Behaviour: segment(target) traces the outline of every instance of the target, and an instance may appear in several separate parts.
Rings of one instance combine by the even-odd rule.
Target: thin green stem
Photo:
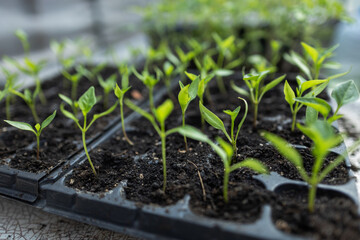
[[[153,87],[149,87],[149,103],[151,111],[153,111],[153,109],[155,109],[153,97]]]
[[[228,188],[229,176],[229,172],[226,168],[224,172],[223,188],[223,195],[225,203],[228,203]]]
[[[188,147],[187,140],[186,136],[184,134],[184,139],[185,147],[186,151],[188,151]],[[185,114],[183,111],[182,116],[182,126],[185,127]]]
[[[312,184],[309,186],[308,201],[308,206],[309,212],[313,212],[314,210],[315,203],[316,191],[317,189],[316,184]]]
[[[223,80],[222,77],[218,76],[217,75],[216,79],[218,87],[220,91],[220,93],[225,94],[227,93],[227,91]]]
[[[108,107],[109,99],[108,101],[109,97],[109,93],[108,92],[104,90],[104,102],[103,103],[104,109],[107,109]]]
[[[163,170],[163,191],[165,194],[167,179],[166,162],[166,139],[165,128],[164,124],[161,124],[161,136],[162,152]]]
[[[34,118],[35,122],[39,122],[39,118],[36,112],[35,105],[34,103],[29,103],[28,105],[31,111]]]
[[[11,100],[11,96],[9,93],[6,98],[6,118],[9,120],[11,120],[11,114],[10,110]]]
[[[47,102],[47,101],[43,92],[41,85],[41,83],[38,76],[35,76],[35,82],[36,84],[39,88],[39,97],[40,101],[44,106]]]
[[[97,174],[92,162],[89,154],[87,148],[85,135],[86,133],[86,115],[84,115],[84,125],[82,131],[82,138],[84,150],[85,152],[90,165],[95,176],[97,176]]]
[[[125,139],[130,145],[134,145],[134,143],[128,138],[125,128],[124,116],[123,109],[123,103],[122,98],[120,101],[119,99],[120,107],[121,121],[123,134]]]
[[[254,103],[254,116],[253,123],[253,127],[256,128],[257,124],[258,109],[258,103]]]
[[[76,100],[77,96],[77,89],[78,83],[77,81],[73,81],[72,83],[71,94],[71,98],[74,102]]]
[[[37,142],[37,160],[39,160],[40,156],[40,134],[36,134]]]

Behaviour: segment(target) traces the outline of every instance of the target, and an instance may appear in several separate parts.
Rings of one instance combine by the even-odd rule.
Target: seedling
[[[160,68],[155,68],[155,70],[159,76],[163,77],[164,83],[167,89],[169,97],[175,102],[176,100],[171,88],[171,80],[174,73],[174,71],[175,67],[168,61],[166,61],[163,66],[163,70],[159,69]],[[164,78],[163,76],[164,74]]]
[[[296,66],[300,68],[300,69],[305,75],[309,80],[319,79],[319,75],[322,68],[335,69],[339,68],[339,64],[335,62],[329,62],[325,63],[325,61],[333,56],[333,53],[339,45],[338,44],[324,51],[315,48],[303,42],[301,44],[303,48],[304,52],[304,56],[302,57],[298,54],[292,51],[290,54],[285,54],[284,57],[287,61]],[[308,64],[306,54],[311,58],[312,64]]]
[[[146,70],[144,70],[141,74],[137,72],[137,71],[133,66],[132,71],[139,80],[143,82],[148,89],[149,91],[149,100],[150,108],[151,110],[155,108],[154,104],[153,95],[153,90],[155,86],[159,81],[160,80],[160,76],[158,72],[156,78],[152,75]]]
[[[46,127],[52,122],[56,115],[56,109],[51,115],[44,120],[41,124],[37,123],[34,128],[29,124],[24,122],[19,122],[15,121],[5,120],[4,121],[12,126],[22,130],[29,131],[33,132],[35,134],[37,142],[37,156],[36,154],[37,160],[39,160],[40,154],[40,136],[44,128]]]
[[[106,67],[106,63],[102,63],[93,67],[89,67],[87,68],[81,65],[77,66],[76,69],[77,71],[82,73],[86,78],[92,82],[94,82],[94,81],[102,70]]]
[[[343,116],[338,113],[341,107],[346,104],[356,101],[359,97],[359,92],[353,80],[350,80],[337,85],[334,89],[331,94],[337,103],[337,107],[333,115],[329,117],[331,110],[331,106],[324,100],[320,98],[312,97],[304,97],[294,98],[294,101],[298,102],[307,106],[315,110],[313,114],[309,114],[307,110],[306,121],[308,123],[316,121],[318,117],[318,112],[322,115],[324,119],[330,123],[334,122],[335,120],[339,119]]]
[[[257,122],[258,110],[258,106],[264,95],[267,92],[283,81],[286,75],[285,74],[273,80],[267,84],[263,86],[262,87],[262,83],[266,76],[268,75],[269,71],[265,71],[258,73],[254,71],[250,73],[245,75],[243,70],[243,79],[248,88],[249,91],[239,87],[234,84],[232,84],[232,88],[238,93],[247,97],[249,97],[252,105],[254,114],[253,121],[253,127],[256,128]]]
[[[24,31],[20,30],[18,30],[14,33],[18,37],[22,44],[24,49],[25,54],[25,58],[23,60],[23,65],[18,62],[14,59],[7,57],[4,58],[4,60],[13,65],[20,71],[26,75],[30,76],[31,77],[35,80],[35,84],[39,87],[39,97],[42,104],[46,104],[46,99],[44,94],[42,90],[41,84],[39,76],[39,72],[42,70],[45,65],[46,61],[44,60],[37,62],[32,61],[29,57],[29,51],[30,45],[28,41],[27,35]]]
[[[344,160],[344,155],[340,155],[325,167],[323,167],[325,158],[328,154],[330,149],[336,146],[342,142],[342,136],[339,134],[335,134],[331,125],[325,121],[318,120],[307,126],[304,126],[297,124],[298,129],[313,141],[312,154],[314,158],[314,161],[311,174],[307,173],[304,167],[302,157],[290,144],[280,137],[268,132],[263,132],[263,137],[276,147],[276,148],[282,156],[288,160],[295,166],[303,180],[308,183],[309,187],[308,198],[308,208],[310,212],[314,212],[315,199],[316,195],[317,185],[337,166]],[[349,152],[353,151],[360,144],[360,140],[347,150]]]
[[[125,128],[124,116],[123,109],[123,102],[125,93],[132,87],[130,86],[124,82],[122,82],[122,86],[121,88],[116,84],[114,91],[114,93],[118,99],[119,101],[120,110],[122,129],[124,137],[129,144],[133,146],[133,142],[128,138]]]
[[[240,168],[244,167],[249,168],[255,171],[255,172],[263,174],[268,172],[267,168],[261,162],[257,160],[252,158],[248,158],[238,163],[232,164],[233,154],[234,154],[232,146],[221,138],[217,137],[216,139],[219,145],[211,141],[207,136],[197,129],[193,127],[189,126],[182,127],[176,128],[172,132],[177,132],[185,136],[193,139],[199,141],[204,142],[209,144],[222,160],[224,165],[223,191],[223,196],[225,203],[228,203],[228,186],[230,173]]]
[[[33,116],[35,122],[39,122],[39,118],[36,111],[36,105],[35,107],[36,102],[36,99],[39,93],[40,89],[40,85],[36,85],[34,92],[31,92],[31,90],[27,89],[24,90],[24,94],[19,91],[14,89],[9,89],[10,92],[15,95],[23,99],[30,109]]]
[[[217,73],[216,74],[216,78],[218,86],[218,87],[221,93],[226,94],[226,89],[222,78],[224,75],[225,77],[233,73],[225,70],[227,70],[232,69],[239,66],[243,61],[243,59],[239,58],[235,60],[232,60],[233,56],[231,49],[235,49],[238,47],[234,44],[236,39],[234,35],[232,35],[224,39],[220,39],[222,38],[216,33],[213,33],[212,36],[216,43],[218,52],[218,55],[215,69]],[[225,63],[225,59],[228,59],[227,63]]]
[[[129,100],[125,98],[125,104],[132,110],[137,112],[144,117],[149,120],[160,137],[161,139],[162,156],[163,170],[163,192],[165,192],[166,188],[167,179],[166,162],[166,138],[169,134],[173,133],[173,130],[171,130],[165,131],[165,122],[166,120],[173,110],[174,106],[172,100],[168,99],[164,102],[157,108],[153,110],[154,116],[137,106]]]
[[[176,57],[173,53],[169,52],[171,51],[167,52],[167,57],[171,63],[172,62],[176,67],[176,68],[175,72],[181,75],[181,79],[183,80],[185,76],[183,74],[186,70],[191,60],[196,56],[194,51],[189,51],[185,53],[179,46],[176,46],[175,49],[176,52],[178,57]]]
[[[117,73],[113,74],[105,80],[104,80],[102,76],[98,76],[98,80],[101,87],[103,88],[104,100],[103,105],[104,103],[104,109],[108,108],[109,102],[109,94],[114,88],[116,84],[117,78]]]
[[[203,99],[204,93],[206,90],[207,86],[211,79],[213,79],[214,75],[215,74],[211,74],[204,76],[199,77],[201,76],[199,75],[197,76],[191,73],[185,72],[185,73],[192,82],[196,82],[197,90],[197,95],[199,99],[199,103],[203,104]],[[204,128],[205,124],[205,122],[203,114],[201,112],[201,120],[202,128]]]
[[[73,74],[71,74],[65,70],[62,71],[63,76],[68,80],[71,82],[71,98],[74,102],[77,98],[77,91],[78,85],[80,80],[84,74],[80,69],[77,69],[77,72]]]
[[[204,117],[207,122],[213,127],[222,131],[225,135],[229,142],[232,146],[233,150],[233,153],[237,154],[237,145],[236,145],[239,133],[242,126],[246,118],[248,110],[248,106],[246,100],[242,98],[238,98],[243,101],[245,104],[245,111],[243,116],[240,122],[237,127],[236,135],[234,134],[235,132],[235,121],[237,117],[239,114],[241,107],[239,106],[234,110],[233,111],[229,110],[224,110],[224,114],[225,113],[231,117],[231,125],[230,136],[228,133],[225,128],[223,121],[201,103],[200,104],[200,111],[201,113]]]
[[[6,118],[9,120],[11,120],[11,116],[10,107],[13,96],[10,90],[11,89],[17,90],[17,89],[21,86],[16,84],[18,76],[18,74],[16,73],[12,73],[3,67],[2,68],[2,72],[4,73],[6,80],[5,89],[4,87],[3,95],[4,98],[6,95],[5,102],[6,114]]]
[[[94,114],[92,119],[88,125],[87,118],[88,114],[92,109],[95,104],[96,104],[97,100],[95,93],[95,88],[92,86],[79,98],[77,102],[72,101],[71,99],[59,93],[59,97],[72,107],[75,107],[80,109],[82,113],[83,117],[83,126],[80,125],[80,121],[76,115],[76,114],[70,112],[64,109],[64,104],[60,104],[60,109],[63,114],[68,118],[72,119],[76,124],[82,133],[82,137],[83,147],[88,160],[93,172],[95,176],[97,176],[96,171],[94,167],[87,149],[86,140],[86,133],[92,125],[96,120],[111,113],[117,106],[117,102],[111,107],[107,110],[99,114]]]
[[[178,95],[178,99],[182,112],[182,126],[185,126],[185,113],[191,101],[195,99],[197,95],[198,87],[199,83],[199,79],[198,77],[196,81],[195,79],[192,83],[185,86],[183,85],[181,81],[179,81],[180,88],[181,88]],[[184,140],[185,146],[186,151],[188,151],[188,148],[186,136],[184,136]]]

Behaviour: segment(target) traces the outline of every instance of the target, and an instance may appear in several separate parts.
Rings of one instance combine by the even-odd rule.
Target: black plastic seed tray
[[[72,173],[74,166],[81,164],[87,160],[84,152],[79,150],[69,161],[55,168],[49,173],[32,174],[12,169],[5,166],[0,167],[0,194],[25,201],[34,206],[49,212],[79,221],[120,232],[150,239],[277,239],[306,239],[306,238],[284,233],[277,229],[272,220],[272,211],[270,205],[263,206],[259,219],[253,223],[247,224],[242,224],[234,222],[214,219],[195,214],[189,206],[190,196],[186,196],[174,205],[163,207],[155,205],[144,205],[126,199],[124,188],[126,181],[121,182],[117,187],[105,193],[98,194],[76,190],[65,185],[65,178]],[[318,187],[318,192],[325,192],[331,195],[341,195],[350,199],[359,206],[359,201],[354,176],[350,168],[349,158],[345,159],[350,179],[346,184],[333,186],[321,184]],[[282,177],[275,172],[268,175],[260,175],[253,177],[262,182],[266,189],[275,192],[288,188],[303,189],[307,187],[306,183]],[[122,128],[119,121],[91,141],[88,147],[90,151],[104,142]],[[158,102],[166,92],[165,88],[156,93],[154,101]],[[126,119],[127,124],[141,116],[131,113]],[[340,147],[332,150],[336,153],[343,153],[346,148],[343,143]],[[145,107],[147,103],[143,103],[141,107]]]

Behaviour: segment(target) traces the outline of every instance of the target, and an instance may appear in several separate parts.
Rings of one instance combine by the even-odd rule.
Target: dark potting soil
[[[314,213],[308,213],[307,189],[293,186],[291,188],[281,190],[278,194],[279,195],[276,202],[272,207],[273,211],[272,214],[273,222],[278,229],[285,232],[310,237],[313,239],[341,239],[345,240],[354,239],[360,239],[360,218],[357,212],[358,207],[348,198],[338,194],[336,195],[332,192],[322,191],[318,191],[316,200]]]
[[[125,186],[126,198],[144,204],[171,205],[184,198],[187,193],[191,196],[190,206],[194,212],[199,214],[243,222],[254,222],[260,215],[262,205],[269,201],[270,195],[258,181],[252,179],[253,172],[247,169],[242,169],[233,173],[230,178],[229,189],[230,202],[226,205],[223,204],[222,191],[223,166],[221,161],[207,145],[189,140],[189,152],[184,152],[183,147],[183,137],[175,136],[168,136],[167,159],[167,181],[166,194],[162,191],[163,183],[163,175],[161,157],[161,150],[157,147],[160,143],[157,137],[145,132],[130,132],[129,136],[136,146],[130,146],[121,138],[121,134],[118,134],[100,148],[96,149],[91,155],[92,160],[98,170],[97,179],[92,172],[87,161],[78,167],[74,169],[73,173],[66,178],[66,185],[77,189],[95,192],[105,192],[113,188],[123,181]]]
[[[45,172],[49,172],[60,163],[65,161],[70,153],[76,149],[76,145],[68,140],[63,141],[61,140],[50,138],[43,138],[40,143],[40,154],[39,161],[36,157],[37,152],[35,142],[29,142],[29,144],[32,143],[32,147],[29,147],[16,150],[15,154],[11,156],[8,162],[6,158],[2,160],[2,164],[7,164],[11,167],[16,169],[23,170],[34,173]]]

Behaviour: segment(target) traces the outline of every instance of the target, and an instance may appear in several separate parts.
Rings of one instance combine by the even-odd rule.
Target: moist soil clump
[[[295,187],[292,189],[285,189],[280,192],[276,202],[272,207],[273,211],[272,216],[275,226],[280,230],[289,233],[301,235],[317,239],[347,239],[360,239],[360,218],[357,212],[357,206],[348,198],[339,194],[333,195],[328,192],[322,191],[318,191],[316,200],[314,213],[309,213],[307,205],[307,190],[304,188]]]
[[[34,173],[46,172],[48,173],[55,167],[59,164],[66,161],[68,157],[69,153],[73,152],[76,147],[76,145],[68,141],[59,141],[56,139],[48,139],[41,141],[40,150],[40,156],[38,161],[36,155],[37,153],[36,148],[36,144],[33,142],[31,149],[20,149],[15,152],[15,154],[10,157],[10,162],[3,160],[3,164],[8,164],[12,168]]]

